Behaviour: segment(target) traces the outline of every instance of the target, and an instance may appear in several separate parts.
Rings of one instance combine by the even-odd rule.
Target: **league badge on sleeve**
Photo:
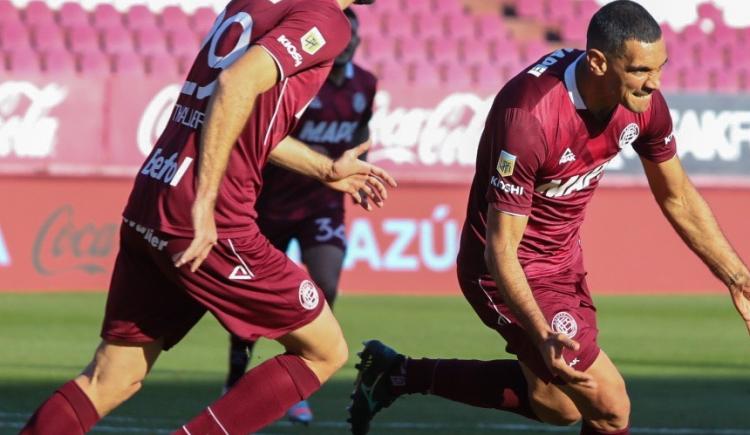
[[[516,156],[507,152],[503,150],[500,154],[496,168],[498,173],[502,176],[505,177],[512,175],[515,166],[516,160]]]
[[[305,34],[300,39],[303,51],[311,55],[313,55],[319,51],[326,43],[326,41],[322,34],[317,27],[313,27]]]

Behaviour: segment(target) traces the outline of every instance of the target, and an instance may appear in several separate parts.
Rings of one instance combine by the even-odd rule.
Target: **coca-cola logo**
[[[75,223],[73,206],[66,204],[52,212],[45,220],[41,226],[35,239],[32,252],[32,262],[37,272],[42,275],[53,275],[72,270],[79,270],[89,274],[101,274],[106,272],[110,263],[110,257],[115,248],[117,226],[113,224]]]
[[[67,95],[67,90],[56,84],[49,84],[43,87],[38,87],[31,82],[9,81],[0,84],[0,157],[13,156],[25,158],[42,158],[52,156],[55,148],[58,128],[60,123],[58,119],[48,115],[51,110],[62,103]]]
[[[147,105],[140,119],[137,130],[137,145],[139,150],[143,156],[148,156],[159,137],[165,128],[171,116],[172,110],[180,94],[180,86],[176,84],[172,84],[165,87],[156,94]]]
[[[473,93],[455,93],[447,95],[443,100],[433,107],[427,108],[416,107],[410,108],[394,106],[389,91],[379,91],[375,98],[374,104],[375,108],[371,124],[374,145],[368,156],[369,160],[376,162],[386,160],[399,164],[409,163],[429,166],[438,165],[449,165],[472,166],[475,160],[476,150],[486,118],[494,97],[483,99]]]

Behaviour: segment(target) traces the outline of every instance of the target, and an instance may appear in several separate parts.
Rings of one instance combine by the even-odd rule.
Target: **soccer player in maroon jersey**
[[[558,50],[526,68],[501,89],[489,113],[479,147],[457,262],[458,280],[463,293],[484,324],[500,333],[517,359],[489,361],[409,358],[375,340],[365,343],[349,411],[353,435],[367,434],[373,416],[403,394],[432,394],[475,406],[505,410],[554,425],[570,425],[582,420],[581,434],[629,434],[630,404],[624,381],[611,359],[598,347],[595,309],[586,283],[579,232],[585,209],[610,159],[625,147],[633,147],[640,157],[655,199],[678,234],[727,287],[736,308],[750,332],[750,272],[723,235],[710,210],[685,173],[676,154],[676,142],[667,105],[659,90],[661,73],[667,61],[667,52],[659,25],[642,6],[627,0],[618,0],[603,7],[592,17],[587,33],[587,50]]]
[[[347,347],[340,328],[320,292],[308,275],[272,246],[258,229],[254,204],[262,185],[261,170],[268,160],[313,177],[364,202],[367,209],[384,202],[387,184],[396,184],[384,170],[357,159],[368,147],[359,145],[335,160],[295,143],[278,143],[293,129],[295,120],[317,93],[330,70],[334,58],[347,46],[350,36],[349,23],[342,11],[352,0],[232,0],[220,15],[205,39],[184,84],[167,127],[137,175],[123,218],[119,251],[114,268],[101,334],[103,340],[83,373],[57,390],[35,413],[21,432],[25,434],[82,434],[137,391],[161,352],[174,346],[209,310],[229,332],[250,341],[262,336],[278,340],[287,351],[248,371],[235,387],[178,430],[177,434],[248,434],[280,418],[289,407],[312,394],[347,360]]]
[[[314,281],[323,292],[331,308],[335,299],[346,247],[344,224],[344,197],[342,193],[331,189],[315,180],[273,165],[264,167],[263,177],[266,181],[256,204],[260,231],[280,251],[285,252],[292,238],[298,239],[301,247],[302,260]],[[300,141],[334,159],[369,140],[369,125],[377,82],[375,76],[352,62],[359,40],[358,32],[359,22],[351,7],[344,11],[350,22],[352,34],[348,47],[334,60],[334,64],[322,88],[300,119],[294,131],[284,141]],[[233,335],[231,339],[228,374],[224,390],[231,388],[245,373],[255,343]],[[287,416],[291,421],[306,424],[312,421],[313,415],[307,401],[302,401],[288,410]]]

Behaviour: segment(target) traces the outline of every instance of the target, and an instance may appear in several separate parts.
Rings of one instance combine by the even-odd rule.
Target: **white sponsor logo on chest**
[[[559,197],[566,196],[584,189],[590,186],[591,182],[601,177],[604,171],[605,164],[603,164],[586,173],[581,175],[575,175],[564,181],[560,179],[553,180],[547,183],[540,185],[535,188],[536,191],[543,194],[548,197]]]
[[[318,122],[307,120],[301,130],[298,138],[303,141],[307,141],[321,143],[332,143],[351,142],[358,123],[350,121],[322,121]]]

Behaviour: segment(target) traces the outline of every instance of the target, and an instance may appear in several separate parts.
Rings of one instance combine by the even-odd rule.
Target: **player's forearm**
[[[731,246],[719,226],[708,205],[688,180],[680,196],[667,198],[661,205],[663,212],[677,232],[692,251],[696,253],[712,272],[716,276],[727,286],[746,283],[750,280],[750,272]]]
[[[535,343],[540,343],[545,340],[551,331],[542,312],[533,296],[533,294],[514,249],[499,249],[490,245],[488,240],[488,247],[485,251],[485,261],[498,287],[502,293],[504,301],[524,328],[531,336]]]
[[[315,178],[320,181],[325,181],[329,179],[333,163],[332,159],[322,154],[315,151],[304,143],[288,135],[274,148],[270,154],[269,158],[271,162],[277,165],[309,177]]]
[[[201,133],[201,141],[199,153],[199,171],[196,200],[216,201],[221,181],[226,170],[232,149],[242,131],[251,112],[258,93],[250,86],[235,86],[235,78],[221,75],[216,90],[210,100],[206,115],[206,123]]]

